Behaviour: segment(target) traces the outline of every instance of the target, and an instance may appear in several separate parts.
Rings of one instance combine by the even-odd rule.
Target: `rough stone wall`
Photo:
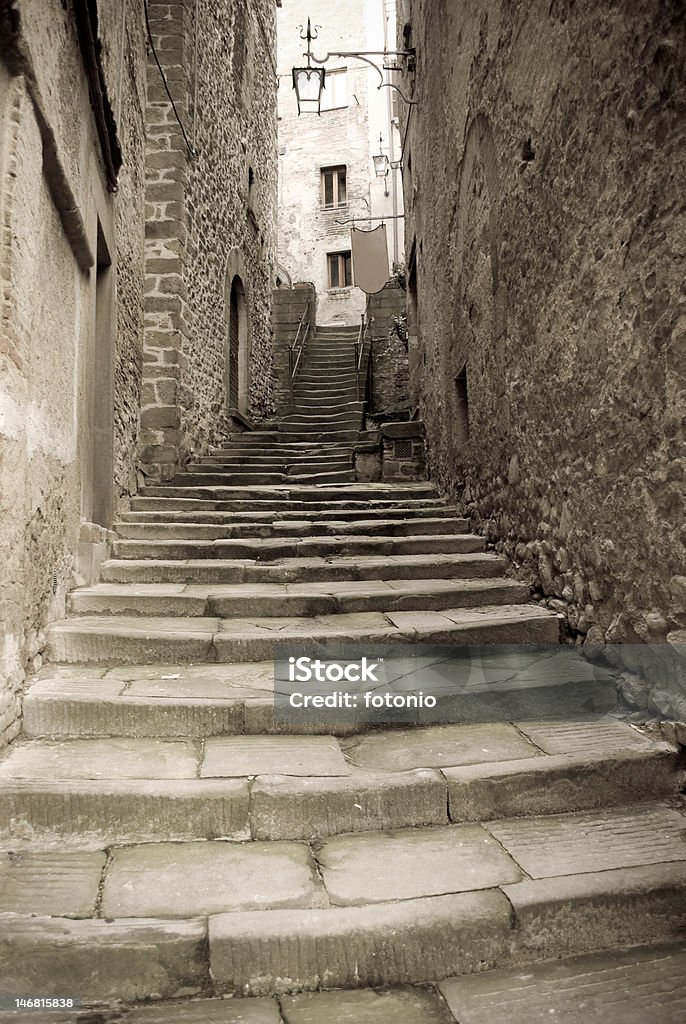
[[[683,638],[686,610],[683,421],[686,329],[683,315],[686,43],[683,5],[676,0],[536,1],[526,4],[477,0],[458,5],[440,0],[406,0],[405,17],[418,52],[418,105],[409,133],[405,175],[406,207],[411,207],[406,245],[416,247],[419,341],[413,385],[427,429],[432,474],[446,490],[459,493],[486,533],[532,574],[551,605],[564,613],[573,633],[594,641],[658,641]],[[466,365],[469,435],[460,426],[463,384],[455,380]]]
[[[409,391],[407,342],[401,337],[403,320],[406,314],[405,291],[394,281],[390,281],[381,292],[368,297],[366,314],[371,320],[370,334],[371,340],[371,398],[367,412],[368,417],[378,421],[405,419],[409,417]]]
[[[115,425],[116,500],[129,489],[134,462],[138,376],[142,335],[141,278],[143,247],[142,202],[132,193],[141,177],[143,68],[142,5],[129,3],[126,24],[110,10],[100,26],[107,94],[120,113],[120,137],[126,149],[120,191],[114,198],[106,193],[98,143],[72,10],[56,0],[7,0],[0,7],[0,423],[0,745],[19,731],[20,693],[27,674],[40,665],[47,622],[63,615],[65,594],[74,581],[94,505],[92,461],[96,279],[99,219],[110,253],[118,328],[110,333],[116,386],[112,412]],[[120,75],[122,38],[126,38],[128,74]],[[121,239],[121,262],[117,262],[117,246]]]
[[[275,6],[273,0],[216,4],[213,0],[164,2],[151,1],[150,19],[156,51],[194,154],[190,152],[151,54],[148,65],[146,332],[140,465],[145,479],[169,479],[189,454],[204,452],[230,429],[227,354],[229,288],[234,274],[240,276],[245,293],[249,353],[248,414],[259,420],[271,409],[271,350],[270,295],[275,262],[276,126]]]
[[[272,313],[274,336],[274,400],[277,412],[280,416],[291,410],[289,349],[294,343],[302,320],[302,326],[299,338],[299,348],[302,343],[300,339],[304,337],[307,345],[307,340],[315,330],[317,313],[317,297],[313,286],[290,289],[275,289],[272,294]]]

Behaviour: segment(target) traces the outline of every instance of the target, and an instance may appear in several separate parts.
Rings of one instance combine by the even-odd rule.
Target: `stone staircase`
[[[546,1018],[555,998],[577,1008],[593,978],[606,1021],[684,1020],[683,947],[677,942],[686,922],[686,850],[676,751],[614,720],[545,721],[512,713],[512,720],[412,726],[329,725],[316,717],[301,728],[274,715],[274,644],[548,644],[557,658],[558,621],[528,599],[528,592],[430,484],[355,484],[350,451],[362,423],[347,371],[335,383],[330,368],[346,367],[333,331],[309,353],[296,392],[297,408],[274,429],[238,436],[166,485],[145,488],[123,517],[100,584],[71,593],[68,618],[50,630],[50,660],[25,697],[23,733],[0,760],[0,992],[79,998],[86,1005],[105,1004],[98,1021],[277,1024],[449,1024],[486,1024],[502,1008],[503,992],[524,985],[525,995],[506,1010],[516,1023]],[[630,1016],[647,1008],[644,981],[649,975],[670,998],[658,1018]],[[574,692],[592,701],[596,685],[591,669]],[[517,691],[516,677],[493,689],[500,703]],[[321,407],[334,384],[338,413],[309,413]],[[79,1020],[76,1010],[31,1019]]]

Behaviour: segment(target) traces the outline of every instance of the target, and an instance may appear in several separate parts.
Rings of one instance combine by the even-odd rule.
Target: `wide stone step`
[[[180,487],[173,485],[152,485],[140,489],[139,494],[144,497],[189,498],[215,498],[222,501],[242,499],[256,501],[286,500],[295,505],[299,502],[312,502],[316,503],[336,501],[347,503],[355,501],[364,503],[384,501],[394,501],[398,503],[408,500],[436,499],[441,501],[434,487],[427,483],[405,484],[358,484],[337,487],[300,486],[296,487],[239,487]]]
[[[65,979],[85,1002],[198,994],[265,996],[315,989],[333,990],[458,978],[445,985],[445,995],[466,1021],[459,980],[484,985],[483,969],[506,968],[592,950],[631,945],[636,933],[658,942],[681,938],[686,918],[686,878],[681,814],[657,803],[535,819],[397,829],[331,837],[316,843],[236,842],[137,843],[111,849],[37,849],[6,859],[10,882],[3,915],[3,973],[16,991],[64,994]],[[678,985],[683,993],[682,960],[667,973],[655,958],[642,977],[654,979],[653,1008]],[[527,842],[534,831],[543,844],[532,851]],[[566,973],[558,967],[558,996]]]
[[[354,483],[355,475],[353,469],[339,469],[308,472],[304,467],[301,472],[296,466],[292,472],[268,472],[253,468],[230,470],[224,473],[203,470],[196,472],[181,472],[176,475],[174,485],[179,487],[199,485],[216,486],[246,486],[254,483],[257,486],[287,484],[291,481],[298,481],[315,484],[346,483]]]
[[[514,604],[529,600],[529,590],[525,585],[503,579],[488,580],[382,581],[362,583],[335,583],[327,590],[316,584],[229,584],[218,587],[152,584],[135,586],[103,583],[71,592],[68,598],[68,612],[77,615],[94,615],[190,616],[221,617],[322,615],[385,610],[398,611],[415,609],[432,610],[483,605]]]
[[[262,561],[271,561],[285,558],[378,555],[428,554],[433,553],[469,553],[483,550],[486,544],[481,536],[466,534],[431,534],[406,537],[354,535],[287,538],[231,538],[216,540],[172,540],[156,539],[115,541],[111,548],[115,558],[144,559],[255,558]]]
[[[361,519],[359,509],[331,508],[314,512],[310,509],[272,511],[256,509],[252,511],[197,511],[178,509],[151,511],[142,510],[123,513],[121,519],[123,523],[198,524],[221,524],[256,523],[279,524],[305,522],[327,522],[338,521],[359,526],[362,521],[374,524],[380,519],[400,520],[410,528],[410,523],[423,519],[447,519],[453,521],[460,519],[460,511],[454,506],[426,505],[422,504],[414,507],[387,507],[365,509],[365,516]]]
[[[343,500],[313,500],[311,495],[307,501],[300,500],[293,492],[292,487],[282,490],[282,497],[262,498],[258,495],[252,500],[247,497],[247,492],[242,490],[243,498],[215,499],[205,497],[137,496],[131,499],[132,511],[210,511],[231,513],[251,512],[265,512],[276,517],[289,511],[303,513],[307,517],[322,511],[335,517],[338,512],[354,514],[362,511],[366,516],[393,511],[398,508],[426,510],[432,515],[446,507],[446,499],[436,498],[372,500],[355,499]]]
[[[216,997],[180,1002],[163,1001],[108,1019],[128,1024],[335,1024],[354,1021],[366,1024],[455,1024],[456,1020],[473,1024],[490,1024],[505,1013],[511,1024],[529,1024],[547,1019],[548,1012],[564,1024],[601,1020],[607,1024],[645,1024],[659,1005],[660,1024],[681,1024],[686,1015],[686,943],[677,941],[608,952],[588,953],[546,963],[529,965],[525,978],[521,968],[490,971],[459,979],[448,979],[438,985],[402,985],[377,989],[370,988],[309,992],[277,997],[224,999]],[[64,1017],[53,1011],[45,1016],[34,1011],[31,1019],[37,1024],[88,1024],[89,1014]]]
[[[107,560],[102,566],[102,579],[107,582],[134,583],[288,583],[311,582],[422,579],[470,579],[500,577],[507,569],[506,561],[489,552],[476,552],[467,554],[403,555],[367,557],[361,562],[358,556],[341,556],[334,559],[321,557],[285,559],[267,563],[259,562],[252,558],[241,559],[139,560]]]
[[[326,431],[321,428],[292,427],[288,424],[281,424],[279,429],[283,436],[293,438],[306,439],[309,437],[320,439],[328,437],[332,439],[343,439],[353,441],[359,440],[359,429],[333,429]]]
[[[270,469],[275,468],[284,473],[290,467],[319,465],[327,468],[352,465],[352,450],[350,450],[332,454],[326,453],[319,455],[312,453],[304,453],[287,457],[277,452],[266,453],[245,451],[235,452],[228,450],[220,454],[204,456],[197,462],[190,464],[188,468],[196,471],[215,468],[240,468],[244,470],[263,467]]]
[[[432,612],[415,611],[350,613],[304,617],[287,616],[226,619],[209,617],[82,616],[56,623],[48,631],[48,656],[52,661],[65,663],[134,664],[162,662],[196,663],[265,661],[273,658],[277,644],[300,643],[320,643],[382,644],[397,642],[447,644],[542,644],[559,642],[559,622],[546,610],[534,605],[505,605],[448,609]]]
[[[191,539],[208,540],[247,537],[263,538],[292,536],[301,537],[360,535],[406,536],[439,534],[446,535],[466,533],[470,525],[469,520],[449,517],[425,517],[406,520],[402,518],[388,515],[367,519],[356,519],[350,522],[328,521],[324,518],[292,519],[283,522],[247,520],[243,522],[236,522],[228,517],[223,523],[209,524],[172,522],[133,523],[125,521],[115,523],[113,528],[121,539]]]

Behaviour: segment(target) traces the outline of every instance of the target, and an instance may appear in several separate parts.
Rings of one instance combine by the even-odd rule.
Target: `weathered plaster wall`
[[[121,99],[121,133],[126,157],[120,194],[113,198],[106,193],[78,40],[71,13],[57,0],[0,2],[0,439],[0,744],[17,733],[19,722],[19,696],[26,674],[40,664],[46,623],[64,614],[64,596],[89,558],[91,539],[103,530],[90,524],[95,507],[111,506],[130,486],[136,442],[137,367],[142,336],[140,273],[143,253],[142,204],[133,197],[131,188],[142,153],[142,102],[144,55],[140,4],[129,3],[126,26],[101,25],[106,52],[105,77],[110,100]],[[101,332],[117,385],[109,415],[116,425],[114,455],[117,468],[115,493],[98,493],[94,468],[93,427],[99,423],[95,402],[104,403],[95,377],[97,262],[107,248],[110,261],[108,299],[117,317],[117,331]],[[136,47],[128,62],[128,78],[119,75],[122,27]],[[122,238],[122,263],[117,262],[118,238]]]
[[[565,614],[572,631],[593,641],[678,640],[686,623],[686,580],[684,576],[684,416],[686,331],[683,306],[686,23],[681,2],[561,0],[527,3],[406,0],[404,10],[418,54],[418,107],[411,121],[405,171],[406,205],[412,206],[406,244],[416,244],[419,345],[414,354],[413,386],[427,427],[431,472],[446,490],[459,493],[483,530],[535,578],[552,606]],[[463,436],[456,376],[467,366],[469,437]]]
[[[243,411],[258,420],[270,410],[272,399],[270,297],[275,259],[276,221],[276,85],[274,0],[217,4],[209,0],[168,3],[151,0],[150,18],[155,46],[194,154],[190,154],[152,56],[148,65],[146,332],[140,463],[143,479],[169,479],[187,455],[206,451],[230,429],[227,356],[228,314],[231,280],[238,274],[244,289],[249,378]]]
[[[292,87],[291,67],[305,65],[303,54],[307,44],[300,37],[302,27],[312,16],[312,25],[321,24],[312,50],[318,58],[330,51],[383,50],[382,0],[371,4],[366,0],[347,0],[346,4],[325,0],[315,8],[303,0],[289,0],[278,13],[279,119],[279,263],[288,273],[293,282],[313,282],[318,296],[319,324],[358,324],[367,298],[358,287],[328,288],[327,253],[351,250],[350,225],[337,224],[339,220],[392,214],[394,208],[391,189],[386,197],[383,180],[375,179],[371,153],[379,153],[379,133],[384,135],[384,152],[389,153],[389,131],[388,90],[377,90],[378,74],[353,58],[332,58],[326,65],[327,72],[347,67],[347,106],[320,114],[298,114],[296,97]],[[348,204],[343,208],[324,209],[322,201],[321,168],[342,165],[347,167]],[[393,221],[388,225],[389,267],[392,260]],[[357,227],[367,228],[376,226],[365,221]]]

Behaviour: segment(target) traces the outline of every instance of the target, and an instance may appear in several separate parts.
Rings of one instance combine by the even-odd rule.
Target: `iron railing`
[[[357,339],[354,344],[355,367],[357,394],[358,401],[363,401],[366,388],[369,360],[368,358],[371,344],[370,331],[373,321],[372,317],[367,318],[363,312]]]
[[[301,315],[298,322],[298,326],[293,343],[289,345],[289,387],[291,406],[293,403],[293,391],[294,379],[310,329],[310,320],[309,316],[310,300],[308,300],[305,309]]]

